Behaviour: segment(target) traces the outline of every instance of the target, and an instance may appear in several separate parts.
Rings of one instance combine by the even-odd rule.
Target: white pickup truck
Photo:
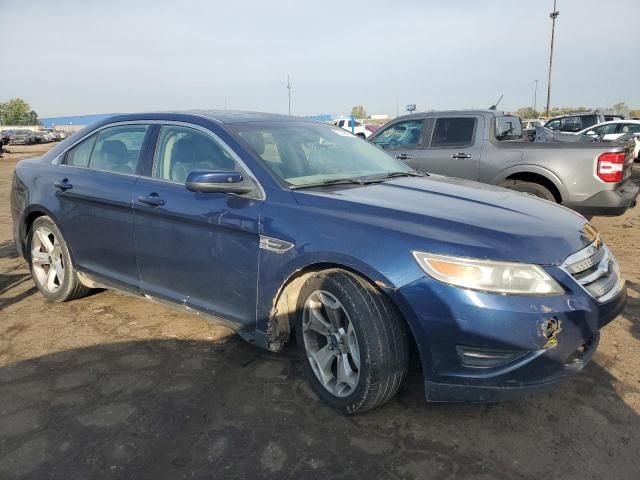
[[[370,136],[373,132],[367,129],[366,125],[357,120],[353,123],[353,130],[352,127],[352,120],[349,118],[342,118],[336,119],[328,123],[344,129],[355,134],[356,135],[366,139]]]

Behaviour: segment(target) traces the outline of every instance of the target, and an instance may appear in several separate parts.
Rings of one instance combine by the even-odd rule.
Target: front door
[[[397,122],[385,128],[379,133],[374,136],[373,143],[382,148],[390,155],[416,169],[421,164],[420,160],[424,151],[423,143],[427,134],[426,121],[422,119],[413,119]]]
[[[157,141],[152,170],[149,176],[141,177],[135,187],[134,198],[136,254],[143,293],[158,297],[228,319],[240,325],[254,325],[256,318],[256,310],[259,240],[259,220],[262,201],[254,196],[219,193],[198,193],[187,190],[185,186],[187,175],[194,170],[235,170],[245,173],[227,147],[214,135],[199,128],[175,125],[163,125]]]

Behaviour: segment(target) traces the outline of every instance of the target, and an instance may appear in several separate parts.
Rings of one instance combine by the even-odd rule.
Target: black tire
[[[536,183],[518,180],[506,180],[501,185],[502,187],[521,192],[528,193],[540,198],[556,203],[556,199],[550,190],[544,186]]]
[[[299,295],[295,330],[305,373],[313,390],[324,402],[343,414],[352,414],[369,410],[385,403],[395,396],[407,375],[409,356],[409,347],[407,327],[404,321],[386,296],[364,279],[342,269],[332,269],[315,273],[307,280]],[[317,291],[326,291],[339,300],[353,327],[359,347],[359,370],[357,383],[348,396],[337,396],[328,391],[319,380],[311,365],[305,345],[302,322],[307,301]]]
[[[78,280],[77,273],[73,265],[67,244],[59,229],[50,217],[46,216],[40,216],[34,221],[29,230],[27,240],[29,264],[33,280],[40,291],[49,301],[56,302],[63,302],[85,296],[92,290],[85,286]],[[55,237],[59,245],[60,250],[59,254],[64,266],[64,273],[63,278],[58,287],[55,291],[50,291],[38,278],[35,271],[32,255],[35,232],[41,227],[48,229]]]

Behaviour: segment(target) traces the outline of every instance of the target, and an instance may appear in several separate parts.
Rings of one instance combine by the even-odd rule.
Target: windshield
[[[262,161],[277,178],[291,186],[297,187],[344,179],[361,179],[399,172],[412,172],[411,168],[391,157],[378,148],[342,129],[330,125],[301,122],[253,122],[228,125]]]
[[[496,132],[495,136],[497,140],[510,140],[523,138],[522,127],[520,118],[516,116],[506,115],[496,116]]]

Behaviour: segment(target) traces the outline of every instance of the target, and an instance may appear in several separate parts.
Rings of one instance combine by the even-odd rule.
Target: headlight
[[[503,294],[531,295],[535,296],[558,295],[564,293],[564,289],[549,275],[537,265],[509,262],[492,261],[449,256],[413,251],[413,255],[420,266],[428,275],[440,281],[463,288]]]

